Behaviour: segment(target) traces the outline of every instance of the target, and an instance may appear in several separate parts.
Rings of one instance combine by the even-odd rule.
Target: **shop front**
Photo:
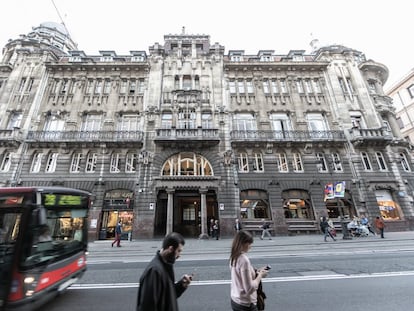
[[[134,214],[133,210],[134,202],[134,192],[125,189],[109,190],[105,193],[103,206],[99,228],[99,240],[114,239],[115,235],[115,228],[118,222],[121,221],[121,228],[122,232],[121,239],[126,240],[131,238],[132,233]]]

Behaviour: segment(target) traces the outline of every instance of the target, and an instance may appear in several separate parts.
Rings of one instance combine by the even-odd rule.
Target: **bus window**
[[[86,228],[87,214],[85,210],[67,209],[54,209],[46,206],[46,224],[39,224],[33,228],[33,237],[31,251],[26,257],[22,258],[22,266],[28,266],[37,265],[47,261],[54,261],[86,248]]]

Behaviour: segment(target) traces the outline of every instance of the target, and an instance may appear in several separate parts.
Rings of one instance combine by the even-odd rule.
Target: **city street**
[[[369,309],[386,310],[411,309],[411,294],[414,288],[414,263],[412,259],[414,252],[414,233],[410,232],[388,233],[385,240],[372,236],[349,241],[339,239],[335,242],[324,243],[322,236],[317,235],[294,237],[277,237],[270,240],[256,240],[250,253],[252,263],[256,266],[270,264],[273,268],[264,283],[264,289],[267,295],[267,310],[349,310],[351,305],[353,310],[365,310]],[[99,306],[99,310],[134,310],[139,276],[160,245],[161,241],[123,241],[123,248],[110,248],[110,241],[99,241],[90,244],[90,253],[88,261],[88,270],[82,279],[61,296],[46,306],[49,311],[88,310],[94,305]],[[183,273],[195,273],[193,284],[179,300],[180,310],[184,311],[197,310],[229,310],[229,291],[230,277],[227,259],[231,243],[231,238],[218,241],[187,240],[183,254],[176,264],[176,278],[180,277]]]

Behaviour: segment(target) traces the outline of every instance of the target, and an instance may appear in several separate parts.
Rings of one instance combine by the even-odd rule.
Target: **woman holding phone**
[[[231,281],[231,307],[233,311],[257,311],[257,290],[261,281],[261,279],[267,276],[268,272],[264,267],[259,269],[256,271],[251,264],[247,255],[253,243],[253,237],[248,231],[240,230],[235,236],[232,245],[230,259]]]

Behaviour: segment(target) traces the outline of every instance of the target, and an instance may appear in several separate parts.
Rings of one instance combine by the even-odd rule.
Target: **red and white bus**
[[[91,202],[91,194],[85,191],[60,187],[15,187],[11,188],[0,188],[0,310],[35,310],[78,280],[86,270],[87,235],[88,214]]]

